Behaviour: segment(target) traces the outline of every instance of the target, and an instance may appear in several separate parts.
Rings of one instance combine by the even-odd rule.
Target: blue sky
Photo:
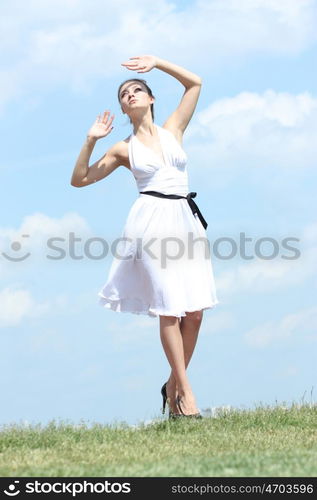
[[[205,311],[198,344],[188,371],[200,409],[228,406],[251,408],[258,404],[292,403],[315,398],[317,321],[316,290],[317,281],[316,154],[317,111],[316,64],[316,0],[237,0],[169,1],[121,0],[114,2],[74,0],[25,2],[15,1],[1,3],[2,51],[0,104],[2,149],[1,164],[0,283],[1,401],[0,425],[14,422],[45,423],[53,419],[107,423],[123,420],[132,424],[157,417],[161,408],[160,389],[170,371],[159,340],[159,318],[111,312],[99,306],[97,293],[106,280],[112,259],[111,253],[100,259],[101,247],[88,238],[102,238],[110,242],[119,236],[138,191],[132,174],[122,166],[104,180],[80,190],[70,186],[71,174],[86,133],[98,114],[108,108],[115,114],[113,134],[97,143],[91,161],[100,157],[113,143],[129,135],[130,125],[118,106],[116,95],[119,84],[134,73],[119,65],[133,55],[152,54],[188,68],[203,77],[203,86],[198,106],[184,136],[184,147],[187,153],[190,190],[198,192],[197,202],[208,222],[207,236],[218,252],[211,256],[220,304],[214,309]],[[156,96],[155,121],[161,125],[176,106],[184,90],[180,83],[155,68],[144,76]],[[262,258],[253,250],[261,238],[274,238],[279,254],[273,259]],[[282,247],[284,238],[295,238],[300,257],[292,260],[283,258],[294,254]],[[239,237],[243,232],[249,239],[246,252],[255,258],[246,261],[239,253]],[[231,238],[238,246],[237,254],[230,259],[220,258],[230,253],[230,244],[219,243],[219,238]],[[47,239],[58,236],[63,258],[47,247]],[[75,244],[76,259],[69,254],[70,233],[81,240]],[[268,256],[273,247],[265,242],[259,249]]]

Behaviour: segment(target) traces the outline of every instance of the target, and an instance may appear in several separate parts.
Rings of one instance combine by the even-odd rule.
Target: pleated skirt
[[[211,258],[211,250],[206,231],[197,215],[193,214],[186,199],[169,199],[140,194],[131,207],[120,238],[118,238],[107,280],[99,292],[99,305],[117,312],[127,312],[155,317],[160,315],[182,317],[190,312],[213,308],[218,302]]]

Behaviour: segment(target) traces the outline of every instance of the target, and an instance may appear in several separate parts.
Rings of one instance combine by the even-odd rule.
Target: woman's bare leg
[[[197,341],[199,330],[202,322],[203,316],[203,311],[202,310],[198,311],[192,312],[187,312],[185,317],[180,318],[180,328],[183,342],[184,360],[186,369],[192,357]],[[176,380],[173,374],[172,370],[170,376],[167,382],[167,390],[170,400],[174,402],[176,398],[178,393]],[[171,407],[174,412],[179,413],[175,404]]]
[[[182,406],[184,413],[189,414],[198,412],[195,401],[186,372],[186,361],[188,366],[188,364],[193,352],[197,338],[193,333],[193,327],[189,328],[189,322],[183,323],[184,335],[181,330],[181,323],[177,317],[171,316],[160,316],[160,334],[163,347],[171,368],[173,377],[170,377],[172,384],[174,383],[177,388],[178,393],[182,398],[183,405]],[[176,413],[179,413],[172,396],[172,389],[170,382],[168,383],[168,394],[170,398],[171,410]],[[192,322],[197,324],[197,317],[196,320]],[[184,338],[186,339],[184,347]],[[175,395],[174,390],[173,395]]]

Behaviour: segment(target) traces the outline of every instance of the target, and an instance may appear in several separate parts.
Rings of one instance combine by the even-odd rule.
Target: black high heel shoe
[[[176,403],[180,412],[181,412],[181,417],[192,418],[201,419],[203,418],[201,414],[199,412],[194,414],[188,414],[188,415],[184,413],[181,407],[181,397],[178,395],[176,399]]]
[[[161,394],[163,399],[162,414],[165,414],[165,409],[167,401],[167,392],[166,390],[167,382],[162,386],[161,390]]]
[[[166,403],[169,405],[169,400],[167,396],[167,389],[166,391],[167,382],[162,386],[161,390],[162,400],[163,398],[162,414],[165,414],[165,411]],[[178,417],[182,417],[182,415],[173,413],[169,407],[169,411],[168,416],[169,419],[173,419]]]

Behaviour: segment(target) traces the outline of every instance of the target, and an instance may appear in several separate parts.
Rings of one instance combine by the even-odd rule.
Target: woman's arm
[[[121,164],[117,145],[115,145],[101,158],[91,166],[89,168],[89,161],[97,140],[108,135],[113,128],[112,123],[114,117],[110,118],[110,112],[104,112],[103,117],[98,116],[96,121],[90,129],[85,142],[82,147],[74,168],[71,180],[71,185],[75,187],[82,187],[98,181],[110,174],[111,172]]]
[[[163,59],[159,58],[155,58],[156,62],[155,67],[167,73],[172,76],[178,80],[183,84],[186,89],[196,85],[202,85],[202,80],[199,76],[192,72],[182,67]]]
[[[128,62],[121,64],[124,66],[139,73],[144,73],[156,68],[167,73],[175,78],[186,87],[184,93],[178,106],[163,125],[170,130],[181,140],[183,134],[195,110],[201,89],[202,81],[201,77],[190,71],[182,67],[163,59],[149,55],[145,55],[132,58]]]
[[[89,161],[97,139],[92,137],[87,136],[86,140],[82,147],[74,168],[71,180],[70,182],[72,186],[77,187],[81,185],[83,179],[87,175],[89,168]]]

